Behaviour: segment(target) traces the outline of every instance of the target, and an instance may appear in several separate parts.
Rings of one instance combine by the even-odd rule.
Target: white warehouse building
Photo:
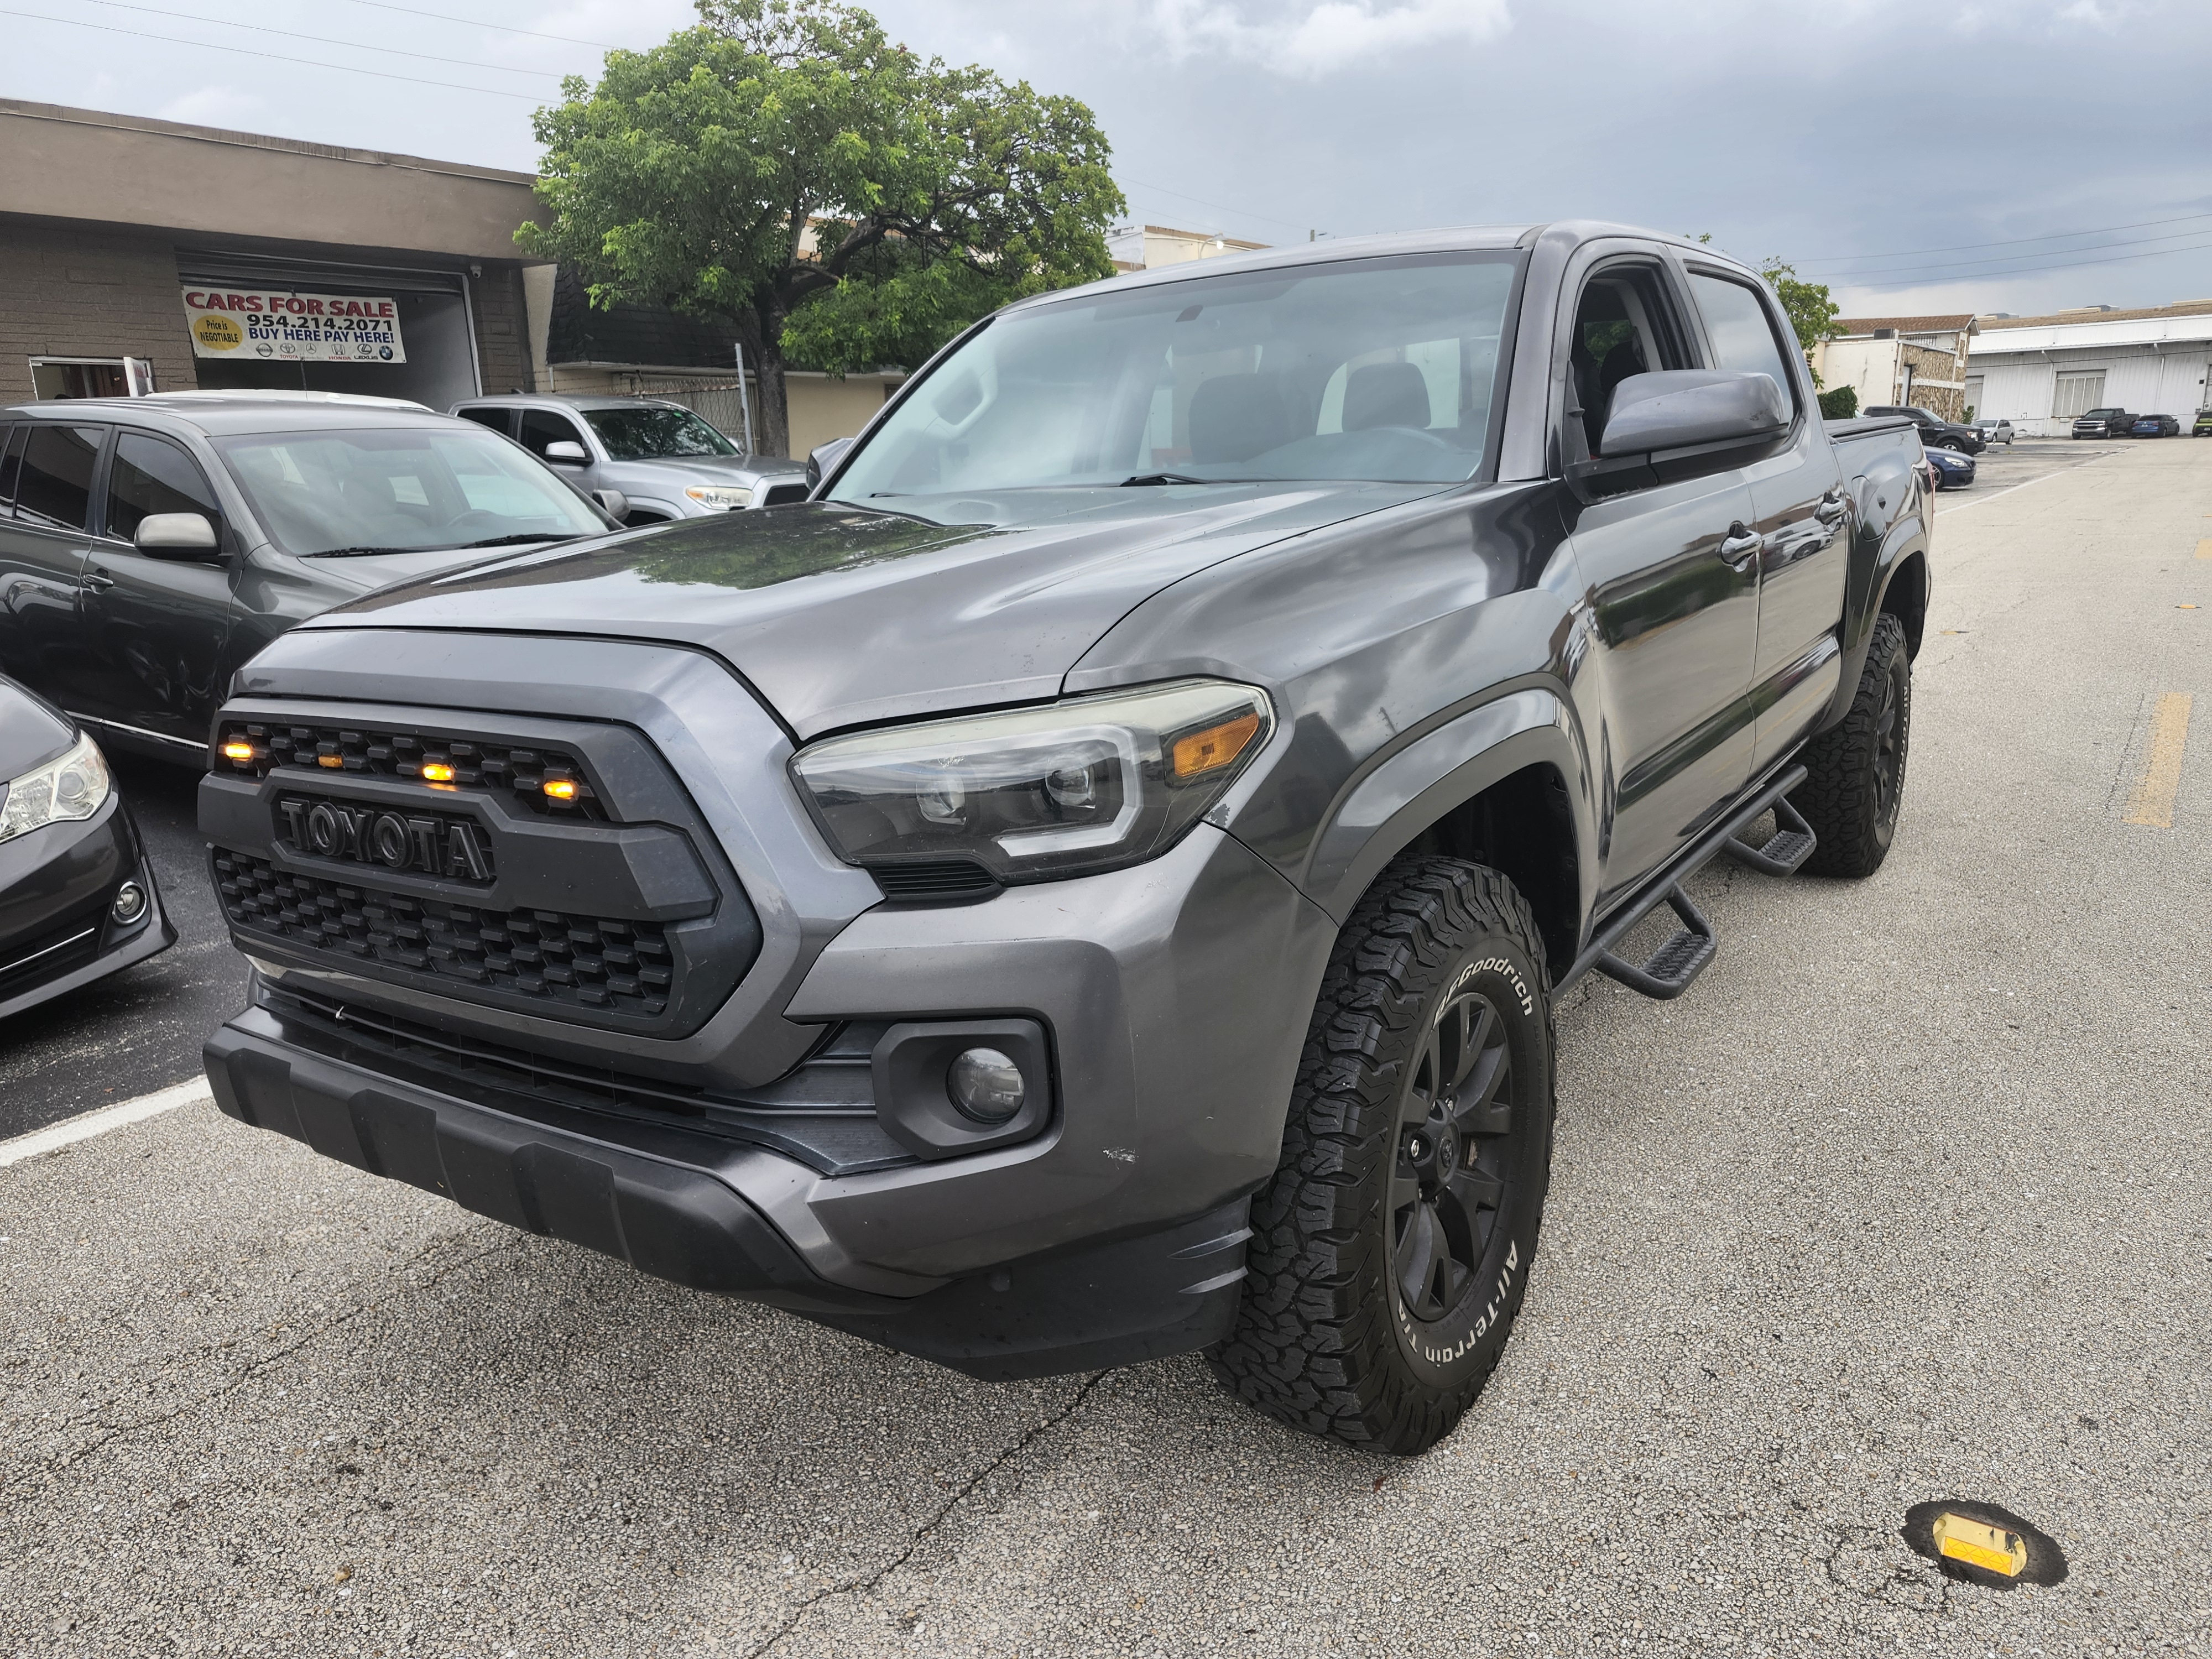
[[[1969,344],[1964,400],[1978,418],[2005,418],[2025,435],[2065,436],[2075,417],[2093,408],[2116,406],[2136,414],[2171,414],[2187,434],[2197,410],[2212,405],[2212,380],[2208,380],[2208,356],[2212,356],[2212,299],[2142,310],[2086,308],[2030,319],[1982,315]]]

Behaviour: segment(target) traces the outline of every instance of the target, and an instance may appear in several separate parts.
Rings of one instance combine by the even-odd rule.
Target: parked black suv
[[[1876,406],[1864,411],[1868,418],[1904,417],[1911,419],[1920,429],[1923,444],[1929,448],[1946,448],[1960,453],[1978,454],[1986,447],[1986,438],[1977,428],[1946,420],[1924,408],[1917,406]]]
[[[2118,407],[2094,408],[2075,420],[2071,429],[2072,438],[2118,438],[2130,436],[2136,416]]]

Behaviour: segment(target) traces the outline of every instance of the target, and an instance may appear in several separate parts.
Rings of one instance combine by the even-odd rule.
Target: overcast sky
[[[872,9],[906,46],[1085,99],[1103,122],[1134,219],[1273,242],[1444,224],[1598,216],[1695,233],[1747,259],[1777,253],[1835,287],[1848,315],[2041,310],[2212,297],[2212,3],[2199,0],[883,0]],[[411,9],[367,0],[9,0],[0,21],[0,94],[520,169],[535,164],[528,115],[567,73],[594,74],[603,46],[644,47],[691,21],[689,0],[410,0]]]

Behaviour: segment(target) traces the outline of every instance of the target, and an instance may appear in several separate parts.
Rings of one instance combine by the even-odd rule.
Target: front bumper
[[[46,825],[0,845],[0,1018],[20,1012],[147,959],[174,943],[177,933],[165,909],[133,821],[118,793],[87,821]],[[117,921],[112,908],[124,883],[135,882],[145,893],[145,909],[128,922]]]
[[[1227,1334],[1244,1278],[1245,1200],[1139,1236],[1004,1264],[904,1298],[870,1294],[823,1280],[739,1189],[760,1179],[766,1154],[672,1127],[626,1124],[554,1107],[503,1113],[311,1053],[287,1040],[282,1020],[255,1009],[225,1025],[205,1045],[206,1066],[219,1109],[240,1121],[286,1135],[351,1166],[438,1194],[490,1218],[608,1254],[640,1270],[696,1289],[769,1303],[988,1380],[1003,1380],[1136,1362],[1205,1346]]]

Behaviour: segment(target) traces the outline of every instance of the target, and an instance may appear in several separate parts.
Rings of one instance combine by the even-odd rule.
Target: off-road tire
[[[1371,1449],[1412,1455],[1451,1431],[1496,1366],[1524,1294],[1548,1184],[1553,1123],[1553,1024],[1540,935],[1528,906],[1509,879],[1478,864],[1411,854],[1391,865],[1363,897],[1339,938],[1316,1002],[1293,1090],[1279,1170],[1253,1201],[1248,1279],[1235,1328],[1208,1358],[1231,1392],[1288,1425]],[[1488,1208],[1468,1197],[1488,1184],[1498,1194]],[[1424,1241],[1443,1257],[1433,1271],[1422,1267]],[[1418,1277],[1419,1303],[1404,1288]]]
[[[1887,611],[1877,617],[1850,709],[1840,724],[1816,736],[1802,756],[1809,776],[1789,798],[1817,836],[1818,845],[1802,868],[1808,873],[1856,878],[1871,875],[1882,865],[1892,843],[1906,776],[1911,708],[1911,665],[1903,623]]]

